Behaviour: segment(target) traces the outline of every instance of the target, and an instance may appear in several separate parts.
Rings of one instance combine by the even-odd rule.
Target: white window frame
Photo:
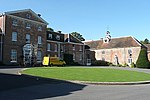
[[[60,40],[60,36],[58,34],[56,37],[57,40]]]
[[[73,59],[75,62],[75,56],[76,56],[74,52],[73,54]]]
[[[82,61],[82,54],[80,54],[80,61]]]
[[[52,38],[52,34],[48,34],[48,36],[51,40]]]
[[[42,44],[42,36],[38,36],[38,44]]]
[[[132,64],[132,58],[128,58],[128,64]]]
[[[13,19],[12,22],[13,27],[14,26],[18,26],[18,22],[17,19]]]
[[[30,23],[26,23],[26,27],[27,29],[31,29],[31,24]]]
[[[26,35],[26,43],[30,43],[31,37],[31,36],[28,32]]]
[[[17,62],[17,50],[15,49],[11,49],[11,61],[9,62]]]
[[[17,32],[12,32],[12,41],[17,41]]]
[[[42,62],[42,52],[43,51],[39,50],[37,52],[37,62]]]
[[[38,31],[42,31],[42,26],[38,26]]]
[[[51,51],[51,44],[49,42],[47,45],[47,51]]]
[[[58,45],[56,44],[54,45],[55,47],[54,46],[55,50],[53,51],[57,52],[58,50]]]
[[[79,50],[80,51],[82,51],[82,45],[80,45]]]

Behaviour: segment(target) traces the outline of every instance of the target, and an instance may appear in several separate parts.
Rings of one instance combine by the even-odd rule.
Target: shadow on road
[[[43,78],[39,77],[32,77],[25,75],[20,75],[4,74],[0,73],[0,100],[33,100],[37,99],[50,98],[54,97],[63,96],[71,94],[71,92],[82,90],[86,85],[77,84],[69,82],[59,80]]]

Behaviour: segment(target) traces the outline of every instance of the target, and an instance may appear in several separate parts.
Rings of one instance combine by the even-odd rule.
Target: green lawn
[[[95,68],[77,67],[43,67],[39,68],[31,68],[23,71],[24,74],[27,74],[37,76],[49,78],[59,79],[64,80],[74,80],[85,81],[102,82],[130,82],[141,81],[145,81],[150,80],[150,74],[145,73],[141,72],[132,71],[122,70],[110,68]]]

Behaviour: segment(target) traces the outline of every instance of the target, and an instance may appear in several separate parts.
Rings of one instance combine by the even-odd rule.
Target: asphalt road
[[[12,69],[8,69],[11,74],[7,73],[6,69],[5,71],[6,73],[0,69],[0,73],[1,71],[4,72],[0,74],[0,84],[1,88],[0,89],[0,100],[150,100],[150,84],[136,85],[88,85],[72,83],[63,81],[50,79],[50,80],[40,78],[30,77],[22,75],[18,75],[14,74],[18,69],[13,69],[12,73],[10,70]],[[146,70],[146,72],[149,72],[149,70]],[[139,69],[135,69],[133,70],[137,70]],[[139,70],[142,71],[144,70]]]

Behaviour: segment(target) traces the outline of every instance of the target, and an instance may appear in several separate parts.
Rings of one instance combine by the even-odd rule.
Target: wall
[[[129,55],[128,50],[130,50],[132,51],[132,62],[136,63],[137,60],[141,49],[141,47],[131,47],[127,48],[116,48],[108,49],[94,50],[95,52],[95,56],[96,60],[104,60],[112,63],[115,64],[115,54],[118,58],[118,60],[119,64],[123,64],[128,63],[128,62]]]

